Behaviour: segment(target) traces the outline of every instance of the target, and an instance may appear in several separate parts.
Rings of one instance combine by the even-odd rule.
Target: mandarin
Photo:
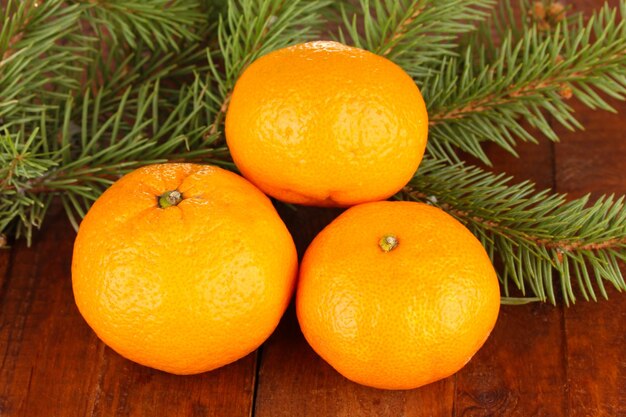
[[[390,60],[364,50],[329,41],[316,41],[293,46],[272,52],[253,62],[237,81],[227,110],[225,135],[232,157],[242,174],[267,194],[285,202],[321,206],[347,206],[387,198],[401,189],[414,174],[422,158],[427,140],[428,120],[425,104],[419,90],[410,76]]]
[[[72,267],[72,280],[75,299],[80,312],[99,337],[122,356],[144,365],[176,374],[192,374],[211,370],[239,359],[254,350],[272,333],[289,302],[297,271],[297,258],[293,240],[268,198],[246,180],[237,175],[216,167],[191,164],[162,164],[143,167],[123,177],[101,195],[81,223],[74,247]]]
[[[488,256],[481,244],[462,224],[440,209],[416,202],[373,202],[350,208],[319,233],[307,250],[302,261],[296,299],[297,316],[305,338],[316,352],[342,375],[358,383],[383,389],[412,389],[446,377],[460,370],[485,342],[497,319],[500,303],[498,279]]]

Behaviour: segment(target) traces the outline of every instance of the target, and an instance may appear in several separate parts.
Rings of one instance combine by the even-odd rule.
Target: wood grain
[[[12,257],[0,304],[0,355],[2,359],[0,371],[0,416],[85,416],[90,414],[97,377],[100,353],[97,338],[83,322],[74,305],[71,288],[69,262],[73,238],[73,233],[64,219],[57,214],[49,219],[49,227],[38,235],[32,248],[27,248],[21,240],[12,251]]]
[[[587,302],[581,299],[575,306],[565,309],[565,322],[567,361],[568,415],[574,417],[601,416],[626,416],[626,296],[612,289],[609,293],[609,301]],[[574,197],[581,196],[591,191],[594,198],[604,193],[626,194],[626,144],[624,133],[626,126],[626,103],[609,102],[618,109],[619,114],[589,111],[579,104],[574,103],[579,119],[585,126],[585,133],[559,131],[563,141],[555,147],[557,189]],[[626,275],[626,266],[621,269]]]
[[[562,309],[544,304],[532,304],[525,306],[503,306],[496,327],[485,345],[469,363],[457,375],[457,384],[455,416],[534,416],[547,417],[563,415],[566,406],[565,387],[565,367],[562,324]]]
[[[573,307],[565,310],[565,325],[567,355],[568,416],[626,416],[626,317],[626,303],[623,295],[609,290],[610,300],[594,303],[579,302]],[[624,140],[626,104],[609,99],[610,104],[617,109],[618,114],[590,111],[579,103],[573,103],[578,119],[585,127],[585,132],[570,132],[560,128],[558,132],[562,140],[555,148],[556,189],[575,198],[591,192],[592,198],[607,193],[626,194],[626,144]],[[587,11],[599,6],[600,1],[585,1],[577,6]]]
[[[574,417],[601,416],[626,416],[626,300],[624,295],[609,289],[609,300],[596,303],[579,302],[574,306],[564,310],[566,339],[564,345],[566,350],[568,399],[566,415]],[[590,192],[593,198],[605,193],[626,194],[626,145],[624,133],[626,129],[626,103],[607,100],[619,112],[615,114],[599,111],[591,111],[578,103],[572,102],[578,119],[585,127],[585,132],[570,132],[563,129],[557,129],[562,141],[555,146],[556,189],[577,198]],[[602,2],[598,0],[574,1],[579,9],[589,11],[600,6]],[[608,4],[617,5],[619,1],[611,0]],[[622,265],[622,272],[626,275],[626,266]]]
[[[92,417],[163,416],[212,416],[217,417],[228,416],[239,417],[250,416],[254,390],[254,381],[256,366],[256,352],[234,363],[214,371],[192,376],[177,376],[141,366],[124,359],[109,348],[105,348],[99,370],[99,377],[95,392]]]
[[[610,100],[610,104],[618,110],[617,114],[600,111],[590,111],[579,103],[575,102],[571,103],[575,110],[577,119],[585,126],[585,130],[572,132],[562,128],[556,129],[562,141],[555,145],[556,188],[560,192],[566,192],[571,198],[580,197],[591,192],[592,197],[597,197],[603,194],[626,194],[626,103]]]
[[[626,417],[626,307],[625,296],[614,291],[609,291],[609,300],[596,303],[580,302],[565,311],[566,323],[567,375],[568,397],[567,415],[571,417]]]

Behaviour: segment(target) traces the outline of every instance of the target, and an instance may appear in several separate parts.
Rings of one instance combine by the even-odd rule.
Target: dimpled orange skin
[[[382,389],[412,389],[444,378],[460,370],[485,342],[497,319],[500,303],[498,279],[490,261],[479,241],[461,224],[440,209],[414,202],[374,202],[350,208],[323,230],[308,248],[302,261],[296,301],[298,319],[304,335],[315,351],[341,374],[357,383]],[[380,238],[389,234],[395,235],[399,244],[389,252],[384,252],[379,245]]]
[[[284,202],[321,206],[345,206],[384,199],[399,191],[414,174],[422,158],[427,140],[428,117],[421,93],[411,78],[399,67],[387,59],[364,50],[346,46],[336,42],[319,41],[296,45],[269,53],[251,64],[236,83],[228,108],[226,120],[226,139],[234,161],[242,174],[266,193]]]
[[[72,267],[72,281],[76,303],[86,321],[106,344],[125,357],[146,366],[177,374],[194,374],[214,369],[239,359],[255,349],[272,333],[289,302],[297,272],[297,256],[292,238],[267,197],[243,178],[216,167],[190,164],[163,164],[143,167],[125,176],[110,187],[94,204],[82,222],[75,242]],[[157,205],[158,196],[169,190],[179,190],[184,198],[177,206],[161,208]]]

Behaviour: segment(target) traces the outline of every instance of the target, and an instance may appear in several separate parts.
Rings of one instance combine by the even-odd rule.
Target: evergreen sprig
[[[431,126],[430,135],[430,151],[457,161],[456,148],[469,153],[488,164],[489,160],[481,145],[485,142],[494,142],[515,155],[515,145],[518,140],[536,142],[535,136],[523,125],[524,121],[553,141],[559,140],[551,125],[551,121],[555,120],[568,129],[582,128],[567,101],[574,96],[590,108],[614,111],[598,92],[622,100],[626,97],[626,3],[620,2],[620,12],[606,5],[586,21],[580,15],[573,19],[563,19],[555,23],[554,28],[542,26],[543,21],[532,20],[533,24],[526,23],[524,32],[502,29],[511,26],[510,18],[493,18],[490,24],[483,26],[474,40],[460,50],[460,56],[444,59],[436,70],[437,74],[421,87],[428,106]],[[494,30],[501,33],[502,38],[499,46],[488,40]],[[510,10],[503,16],[511,16]]]
[[[187,41],[198,41],[202,39],[196,29],[209,18],[202,1],[176,0],[152,0],[148,2],[141,0],[98,0],[94,1],[76,0],[74,2],[82,5],[84,22],[88,23],[98,39],[111,39],[111,45],[126,44],[133,49],[137,49],[141,44],[146,46],[151,50],[159,49],[163,51],[175,50],[179,52],[181,44]]]
[[[438,64],[443,58],[456,55],[457,36],[475,29],[475,22],[487,18],[489,8],[495,4],[495,0],[443,0],[439,1],[423,0],[359,0],[360,10],[352,14],[348,13],[345,6],[340,7],[344,28],[339,30],[339,38],[342,42],[351,44],[389,58],[404,68],[421,83],[432,74],[432,67]]]
[[[571,201],[547,191],[536,192],[532,183],[514,184],[507,176],[494,174],[458,162],[460,149],[489,163],[482,144],[493,141],[514,154],[517,141],[535,141],[536,132],[558,140],[552,128],[553,119],[569,128],[580,128],[567,101],[573,96],[592,108],[612,110],[603,97],[625,98],[626,90],[626,0],[616,8],[604,7],[587,20],[552,1],[531,2],[522,0],[515,14],[510,1],[478,0],[364,0],[338,3],[325,0],[157,0],[145,1],[133,0],[8,0],[0,3],[0,232],[30,238],[54,200],[60,200],[75,226],[101,192],[121,175],[144,164],[165,161],[199,161],[234,168],[223,140],[223,121],[235,81],[252,61],[273,50],[306,40],[335,38],[388,57],[404,68],[415,80],[427,101],[431,121],[428,154],[415,177],[396,198],[421,201],[441,207],[467,225],[478,236],[499,268],[506,303],[536,300],[555,302],[561,297],[568,305],[581,295],[585,300],[606,296],[606,285],[626,289],[618,263],[626,257],[626,212],[622,198],[604,197],[592,204],[587,197]]]
[[[559,286],[566,305],[576,300],[575,285],[586,300],[597,300],[596,289],[606,298],[605,281],[620,290],[626,290],[626,285],[618,264],[618,260],[626,260],[626,211],[623,197],[616,199],[612,196],[604,197],[589,205],[589,196],[569,201],[561,194],[551,194],[546,190],[538,192],[530,181],[515,184],[504,174],[494,174],[460,163],[450,165],[447,161],[428,158],[421,164],[417,174],[396,198],[423,202],[440,207],[465,224],[481,241],[494,261],[499,261],[504,292],[507,297],[519,289],[523,297],[556,303],[555,286]],[[555,270],[559,281],[555,284]]]
[[[183,161],[203,161],[232,168],[231,164],[223,159],[227,152],[225,148],[212,146],[217,136],[209,133],[208,119],[211,112],[207,103],[206,92],[209,87],[205,81],[198,78],[189,86],[181,89],[179,100],[175,106],[167,106],[160,100],[159,83],[147,84],[141,88],[131,104],[129,98],[131,90],[127,90],[120,101],[117,109],[104,119],[99,118],[102,95],[91,98],[88,90],[81,99],[81,107],[77,109],[73,98],[69,97],[60,116],[50,125],[43,116],[28,138],[25,127],[13,135],[6,133],[2,138],[0,153],[0,185],[2,191],[0,205],[0,229],[5,230],[15,219],[15,235],[31,238],[33,229],[40,226],[53,195],[60,198],[72,223],[77,227],[78,222],[102,191],[122,175],[145,164],[178,160]],[[76,123],[70,119],[74,113],[82,115]]]
[[[227,108],[231,93],[236,81],[246,67],[257,58],[271,51],[297,43],[317,38],[323,23],[320,12],[330,4],[327,0],[308,1],[304,0],[295,0],[288,2],[280,0],[229,2],[226,12],[220,19],[218,29],[219,51],[209,51],[208,58],[218,87],[217,93],[219,109],[212,124],[212,133],[220,130]],[[217,52],[216,58],[211,52]]]
[[[83,35],[75,32],[81,12],[78,6],[65,6],[62,0],[53,0],[42,3],[30,0],[9,0],[2,10],[4,15],[0,27],[0,122],[5,128],[37,118],[51,106],[58,104],[59,98],[63,99],[65,94],[80,87],[77,75],[81,73],[85,61],[78,51],[88,49],[88,44],[78,48],[70,44],[77,37],[85,39]]]

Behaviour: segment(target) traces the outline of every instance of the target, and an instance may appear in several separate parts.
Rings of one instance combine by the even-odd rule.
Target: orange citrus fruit
[[[422,158],[427,140],[428,118],[423,98],[413,80],[398,66],[387,59],[364,50],[328,41],[316,41],[297,45],[272,52],[253,62],[237,81],[227,110],[225,135],[234,161],[242,174],[266,193],[280,200],[292,203],[323,206],[344,206],[384,199],[399,191],[414,174]]]
[[[72,283],[77,306],[87,322],[104,342],[123,356],[144,365],[176,374],[192,374],[207,371],[235,361],[257,348],[273,331],[289,302],[297,272],[297,258],[293,240],[268,198],[245,179],[217,167],[191,164],[162,164],[140,168],[117,181],[96,201],[82,222],[75,242],[72,266]]]
[[[495,324],[499,312],[500,300],[498,279],[488,256],[481,244],[462,224],[440,209],[415,202],[375,202],[352,207],[337,218],[318,235],[307,250],[302,262],[296,301],[298,319],[305,338],[317,353],[346,378],[361,384],[384,389],[412,389],[446,377],[462,368],[484,343]]]

